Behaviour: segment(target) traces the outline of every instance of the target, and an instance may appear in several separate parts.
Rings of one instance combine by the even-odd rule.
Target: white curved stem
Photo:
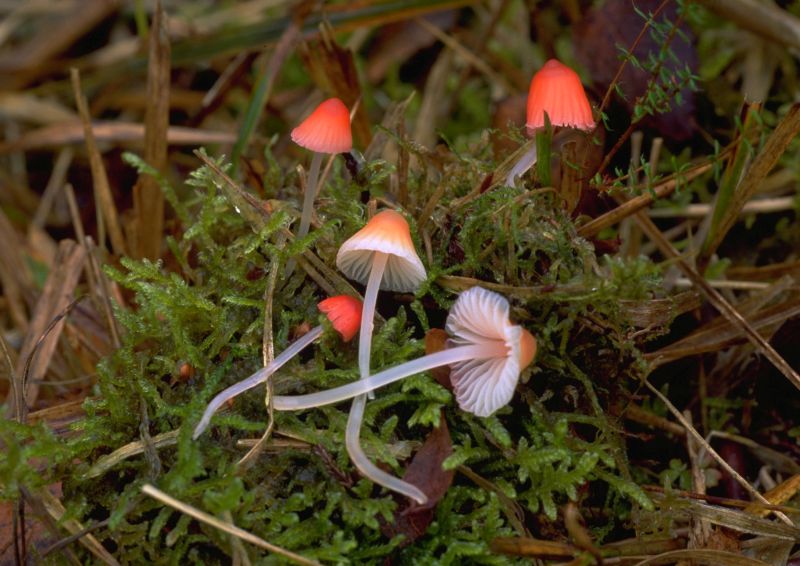
[[[308,234],[309,230],[314,201],[317,193],[317,186],[321,164],[323,157],[322,153],[315,152],[312,159],[306,184],[299,228],[296,237],[301,238]]]
[[[385,269],[389,258],[388,254],[380,252],[374,252],[372,266],[365,290],[359,336],[358,365],[361,380],[368,377],[370,372],[371,342],[374,330],[374,315],[376,308],[377,296]]]
[[[534,141],[530,149],[524,154],[520,158],[512,168],[507,177],[504,183],[508,186],[515,187],[517,186],[517,179],[526,173],[537,161],[537,151],[536,142]]]
[[[200,421],[193,432],[193,439],[197,439],[208,426],[212,417],[217,410],[229,400],[265,381],[297,354],[320,337],[324,329],[321,325],[316,327],[294,342],[282,352],[269,364],[245,379],[230,386],[215,396],[207,406]]]
[[[379,388],[416,374],[438,367],[452,364],[461,361],[504,357],[508,355],[508,348],[503,341],[497,340],[490,342],[452,348],[424,356],[385,370],[366,378],[331,389],[311,394],[292,396],[277,396],[272,399],[275,410],[290,411],[302,410],[337,403]]]
[[[361,474],[375,483],[412,499],[421,505],[427,503],[427,497],[419,488],[392,475],[375,466],[366,456],[360,446],[360,429],[366,402],[366,395],[360,395],[354,399],[350,412],[346,432],[346,446],[352,461]]]
[[[367,398],[364,394],[356,396],[349,412],[345,438],[347,451],[352,462],[363,476],[377,484],[407,496],[422,504],[428,500],[425,494],[415,486],[400,479],[380,469],[368,459],[360,444],[360,432]],[[365,290],[359,339],[358,365],[361,379],[369,378],[372,338],[374,327],[374,315],[378,292],[388,259],[388,254],[375,252],[369,278]]]

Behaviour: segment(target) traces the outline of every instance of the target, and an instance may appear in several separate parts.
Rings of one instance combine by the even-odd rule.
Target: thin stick
[[[647,215],[640,211],[635,216],[644,233],[655,243],[666,258],[674,260],[680,269],[699,289],[719,312],[724,316],[735,326],[741,329],[748,338],[794,386],[800,389],[800,376],[786,361],[742,316],[734,307],[699,274],[663,236],[658,228]]]
[[[35,214],[31,222],[31,227],[42,229],[45,225],[53,202],[64,184],[64,180],[74,155],[73,149],[68,146],[61,150],[58,154],[46,187]]]
[[[744,488],[749,493],[761,503],[770,505],[770,502],[763,497],[763,495],[750,485],[745,478],[744,478],[724,460],[685,418],[677,408],[671,402],[668,398],[664,395],[645,378],[642,381],[665,405],[672,414],[681,424],[689,435],[712,456],[712,458]],[[789,525],[794,526],[793,522],[783,513],[776,511],[775,514],[785,523]]]
[[[265,307],[262,346],[262,362],[264,367],[268,366],[274,359],[274,342],[272,322],[274,294],[280,263],[278,253],[273,256],[264,297]],[[256,461],[266,445],[274,428],[273,381],[269,375],[266,381],[265,404],[268,414],[268,421],[267,426],[259,442],[254,445],[237,463],[237,473],[241,473],[248,469],[251,464]],[[279,233],[276,244],[278,248],[283,248],[286,240],[285,236]]]
[[[85,141],[91,169],[95,196],[98,207],[98,234],[100,234],[100,226],[104,225],[102,219],[106,222],[109,231],[109,235],[114,253],[119,256],[125,255],[126,251],[125,242],[120,224],[118,215],[109,184],[108,177],[96,141],[92,127],[87,101],[82,92],[79,72],[74,67],[71,71],[72,85],[76,102],[83,125]],[[103,244],[102,237],[99,242]]]
[[[673,193],[680,185],[688,182],[712,169],[713,165],[709,163],[698,167],[683,175],[677,175],[653,188],[652,192],[646,193],[626,201],[615,208],[592,220],[578,229],[578,235],[585,237],[593,236],[605,228],[613,225],[650,205],[657,199],[663,198]]]
[[[796,198],[791,196],[782,197],[755,199],[748,201],[739,212],[740,216],[750,214],[765,214],[790,210],[794,209]],[[648,213],[651,218],[704,218],[713,212],[713,205],[705,203],[694,203],[680,209],[662,208],[650,210]]]
[[[146,94],[148,101],[145,110],[144,160],[153,168],[163,174],[166,170],[168,150],[167,141],[167,133],[169,126],[170,73],[171,69],[170,58],[171,50],[165,15],[160,0],[156,0],[149,36]],[[135,236],[131,251],[138,257],[144,257],[154,260],[160,258],[164,226],[164,196],[155,177],[142,172],[133,188],[133,201],[135,216]]]
[[[171,496],[149,484],[145,484],[142,488],[143,493],[189,516],[210,526],[241,539],[254,545],[284,557],[298,564],[317,566],[321,566],[319,562],[307,558],[272,544],[253,534],[232,524],[227,523],[212,516]]]

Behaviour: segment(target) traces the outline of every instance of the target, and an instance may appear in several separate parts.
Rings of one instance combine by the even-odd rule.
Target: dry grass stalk
[[[165,17],[160,0],[156,4],[149,37],[149,47],[147,87],[147,97],[148,103],[145,111],[144,160],[152,167],[163,174],[167,164],[167,133],[169,126],[170,84],[170,46]],[[142,173],[133,189],[135,233],[135,243],[134,250],[137,257],[144,257],[154,260],[160,257],[164,218],[164,198],[156,179],[150,175]]]
[[[800,489],[800,474],[795,474],[784,481],[777,486],[764,493],[764,497],[773,505],[780,505],[788,501],[795,496]],[[745,508],[745,512],[755,514],[762,517],[766,517],[771,511],[757,504],[752,504]]]
[[[28,326],[28,316],[24,308],[27,291],[32,288],[31,275],[21,253],[24,248],[20,237],[5,214],[0,209],[0,239],[3,243],[0,247],[0,280],[11,317],[19,331],[26,332]]]
[[[44,377],[64,326],[64,320],[59,320],[52,328],[51,332],[47,332],[54,319],[63,313],[68,307],[86,260],[86,250],[71,240],[61,240],[58,255],[47,279],[41,296],[37,302],[27,334],[21,350],[16,370],[17,378],[22,377],[28,364],[27,383],[24,383],[25,401],[27,406],[33,405],[38,397],[39,383]],[[15,417],[13,407],[9,407],[8,417]],[[29,359],[35,354],[35,359]]]
[[[19,87],[24,85],[35,79],[41,72],[49,70],[45,64],[67,48],[107,17],[120,6],[120,0],[94,0],[90,2],[76,2],[68,4],[70,9],[64,13],[54,13],[49,17],[43,19],[44,23],[27,41],[0,57],[0,73],[14,73],[12,83]]]
[[[227,523],[197,509],[172,497],[160,490],[149,484],[145,484],[142,488],[143,493],[163,503],[212,527],[239,538],[254,545],[279,555],[298,564],[319,566],[319,562],[307,558],[272,544],[234,525]]]
[[[59,193],[63,188],[66,176],[73,159],[74,153],[73,148],[67,147],[59,151],[49,179],[34,216],[31,221],[29,229],[29,236],[31,229],[43,229],[47,223],[47,218],[54,202]]]
[[[104,564],[112,566],[119,566],[119,562],[114,557],[92,534],[88,533],[82,524],[75,519],[70,519],[62,520],[66,511],[60,500],[47,489],[36,492],[48,514],[62,527],[73,535],[80,534],[78,541],[85,547],[100,561]]]
[[[668,259],[673,260],[680,269],[698,288],[717,310],[733,324],[741,329],[758,350],[765,355],[786,378],[796,387],[800,390],[800,376],[772,346],[749,324],[736,309],[697,272],[663,236],[659,230],[648,216],[640,211],[635,216],[644,233],[654,241],[660,250]]]
[[[274,359],[274,341],[272,320],[274,295],[278,276],[281,269],[281,264],[276,254],[272,259],[264,296],[265,310],[262,343],[262,365],[266,368]],[[267,426],[261,438],[237,463],[237,472],[241,473],[247,470],[257,459],[262,452],[273,432],[275,422],[274,417],[274,409],[272,401],[274,385],[271,374],[266,381],[265,404],[268,414]],[[281,248],[285,244],[286,236],[282,234],[278,236],[277,247]]]
[[[651,369],[682,358],[710,352],[718,351],[744,340],[740,327],[733,325],[725,316],[719,316],[691,334],[658,350],[645,354],[645,359],[651,363]],[[800,300],[791,299],[757,311],[743,312],[743,316],[752,327],[767,336],[782,323],[791,318],[800,314]]]
[[[86,128],[79,122],[67,122],[41,128],[27,132],[17,140],[0,142],[0,154],[16,151],[41,150],[71,144],[82,143],[85,139]],[[145,129],[143,124],[120,121],[116,122],[95,121],[91,125],[91,132],[97,141],[126,144],[140,147],[144,145]],[[233,143],[237,137],[234,133],[206,130],[177,126],[170,126],[167,131],[167,141],[169,145],[194,146]]]
[[[703,249],[704,257],[710,257],[721,243],[725,236],[737,221],[743,208],[754,195],[766,177],[786,150],[789,144],[797,135],[800,131],[800,103],[795,103],[770,135],[762,149],[754,159],[733,194],[730,202],[726,206],[725,215],[721,220],[714,233],[710,235]]]
[[[116,255],[123,256],[126,252],[126,247],[116,207],[103,161],[93,134],[87,101],[82,93],[79,72],[75,69],[71,69],[71,77],[73,90],[77,106],[82,120],[87,151],[91,167],[98,218],[98,240],[103,243],[105,234],[103,227],[107,225],[113,250]]]
[[[645,378],[643,381],[646,387],[663,402],[672,415],[679,421],[686,431],[689,436],[693,437],[694,441],[707,452],[722,469],[723,469],[752,496],[759,502],[768,505],[771,503],[760,493],[744,478],[728,464],[698,432],[676,407],[672,404],[670,400],[655,387]],[[792,522],[787,516],[777,511],[776,514],[782,521],[796,530]]]
[[[772,2],[765,2],[761,0],[700,0],[700,2],[724,17],[734,22],[739,26],[770,40],[789,47],[800,49],[800,20],[787,11],[780,8]]]
[[[624,202],[617,207],[592,220],[578,229],[578,235],[585,237],[592,237],[602,230],[615,224],[652,204],[656,199],[668,197],[680,185],[688,182],[712,169],[713,165],[709,163],[694,168],[684,175],[676,176],[654,187],[652,192],[648,192]],[[647,187],[640,187],[641,190]]]

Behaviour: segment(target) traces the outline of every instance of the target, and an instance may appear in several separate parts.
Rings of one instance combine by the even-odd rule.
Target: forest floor
[[[337,2],[269,0],[220,1],[4,0],[0,4],[0,405],[0,564],[282,563],[485,564],[514,563],[800,565],[800,144],[800,1],[700,0],[430,0]],[[359,474],[344,447],[350,402],[294,412],[277,410],[276,399],[334,388],[358,379],[358,338],[342,343],[316,305],[330,295],[365,295],[365,285],[337,269],[337,250],[377,212],[393,208],[406,219],[426,276],[411,289],[378,294],[370,367],[373,373],[452,346],[448,313],[463,292],[481,286],[508,301],[510,318],[536,338],[534,362],[520,371],[511,401],[485,417],[469,413],[454,373],[441,368],[389,385],[367,400],[361,442],[370,461],[425,493],[424,505],[383,488]],[[594,126],[525,128],[531,77],[553,58],[577,71],[591,102]],[[291,131],[322,102],[335,96],[350,110],[353,150],[324,157],[309,235],[296,236],[313,155],[292,142]],[[322,338],[258,387],[225,404],[197,440],[192,435],[208,402],[220,391],[255,372],[320,323]],[[538,162],[513,183],[508,172],[535,145]]]

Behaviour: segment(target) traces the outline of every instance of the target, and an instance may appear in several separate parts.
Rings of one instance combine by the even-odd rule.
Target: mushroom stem
[[[346,432],[346,446],[352,462],[363,476],[378,484],[412,499],[422,506],[428,501],[427,497],[419,488],[392,475],[382,470],[376,466],[367,458],[360,445],[360,430],[366,403],[366,395],[359,395],[353,401],[348,420]]]
[[[360,444],[360,433],[367,397],[362,394],[354,398],[348,418],[345,438],[347,451],[352,462],[362,475],[375,483],[413,499],[423,505],[427,500],[425,494],[415,486],[400,479],[380,469],[368,459]],[[387,253],[375,252],[372,266],[365,290],[360,332],[358,362],[361,381],[368,378],[370,371],[371,345],[374,326],[374,315],[378,292],[389,257]]]
[[[517,179],[526,173],[537,161],[537,149],[535,140],[530,149],[524,154],[520,158],[508,174],[504,184],[516,188],[517,186]]]
[[[308,234],[309,230],[314,201],[317,193],[317,187],[320,169],[323,157],[323,153],[315,152],[312,159],[306,184],[299,228],[296,237],[301,238]]]
[[[359,372],[362,379],[369,376],[372,335],[374,330],[374,316],[379,288],[390,255],[380,252],[374,252],[372,266],[365,290],[360,330],[358,360]]]
[[[316,327],[294,342],[282,352],[268,365],[262,368],[247,378],[232,385],[218,394],[210,401],[193,433],[193,439],[197,439],[207,428],[214,413],[229,400],[265,381],[292,358],[322,335],[325,328],[321,325]]]
[[[287,411],[303,410],[336,403],[374,390],[413,375],[438,367],[452,364],[462,361],[507,357],[509,349],[504,341],[494,339],[494,341],[455,347],[421,357],[372,375],[366,378],[331,389],[306,395],[288,396],[274,396],[273,405],[276,410]]]

